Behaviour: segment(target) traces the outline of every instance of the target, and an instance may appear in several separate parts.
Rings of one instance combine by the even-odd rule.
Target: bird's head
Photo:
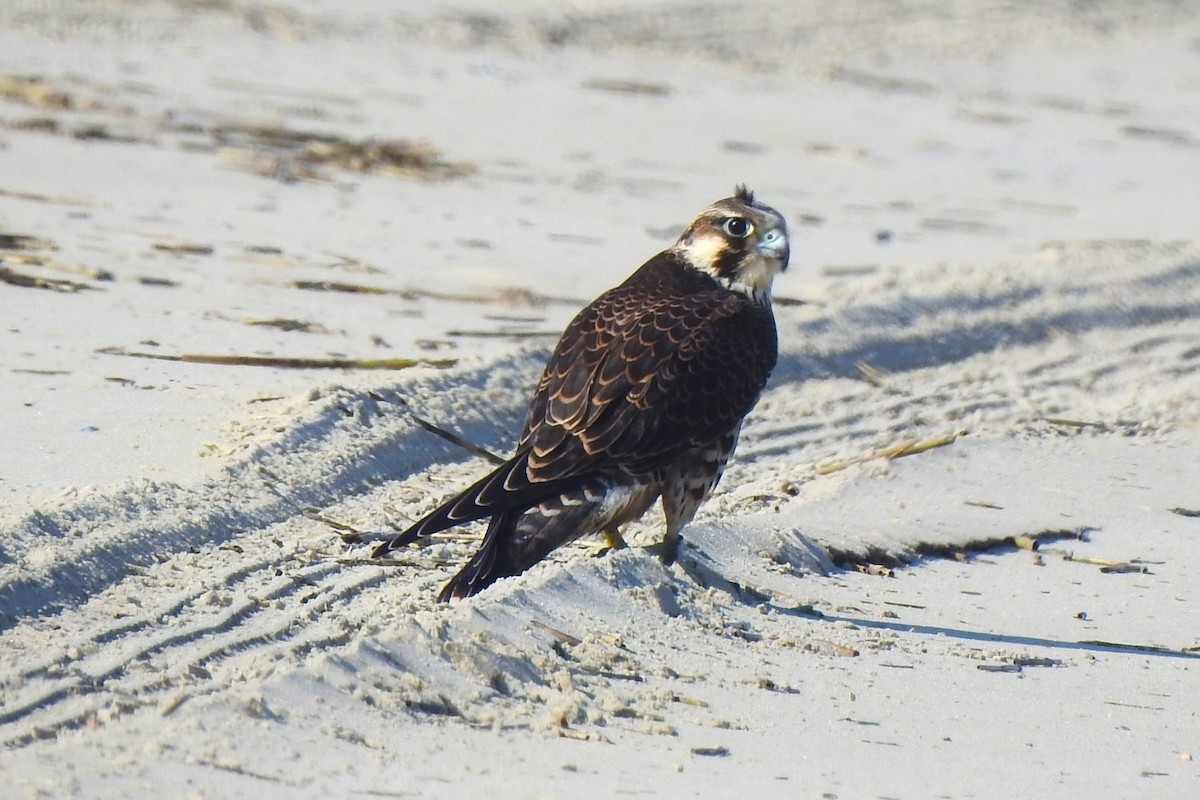
[[[784,218],[772,208],[755,200],[752,192],[739,185],[734,196],[717,201],[703,211],[680,237],[673,248],[690,267],[710,275],[729,288],[763,301],[769,301],[772,282],[776,274],[787,269],[789,257],[789,242]]]

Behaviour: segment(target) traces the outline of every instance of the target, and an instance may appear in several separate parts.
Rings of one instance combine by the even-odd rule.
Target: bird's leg
[[[670,566],[675,563],[679,552],[682,539],[678,531],[673,531],[669,529],[661,542],[657,544],[648,546],[646,549],[650,552],[658,556],[664,566]]]
[[[621,533],[619,527],[615,526],[611,528],[603,531],[607,548],[611,550],[623,549],[628,546]]]
[[[602,531],[604,538],[604,544],[596,550],[593,557],[600,557],[614,550],[624,549],[628,546],[616,525]]]

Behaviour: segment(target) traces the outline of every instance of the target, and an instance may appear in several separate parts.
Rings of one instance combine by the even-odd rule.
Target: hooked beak
[[[787,268],[790,251],[788,238],[785,230],[781,227],[771,229],[762,234],[756,246],[756,250],[763,256],[781,261],[780,270],[783,271]]]

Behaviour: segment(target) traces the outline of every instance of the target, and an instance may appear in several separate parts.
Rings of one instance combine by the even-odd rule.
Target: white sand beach
[[[955,798],[1200,797],[1200,191],[1200,3],[806,2],[481,3],[11,0],[0,7],[0,798],[653,797]],[[586,540],[464,602],[436,605],[437,588],[473,553],[482,528],[473,525],[380,565],[369,549],[487,470],[486,461],[428,430],[433,425],[498,454],[511,449],[547,351],[575,311],[671,242],[696,213],[743,182],[789,219],[793,262],[774,287],[782,357],[721,485],[685,533],[684,563],[666,569],[648,550],[663,530],[657,512],[631,526],[620,552]]]

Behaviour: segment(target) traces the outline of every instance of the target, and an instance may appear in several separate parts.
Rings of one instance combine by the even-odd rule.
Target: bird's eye
[[[737,239],[743,239],[749,236],[754,230],[753,224],[744,218],[736,217],[726,218],[721,228],[730,236]]]

